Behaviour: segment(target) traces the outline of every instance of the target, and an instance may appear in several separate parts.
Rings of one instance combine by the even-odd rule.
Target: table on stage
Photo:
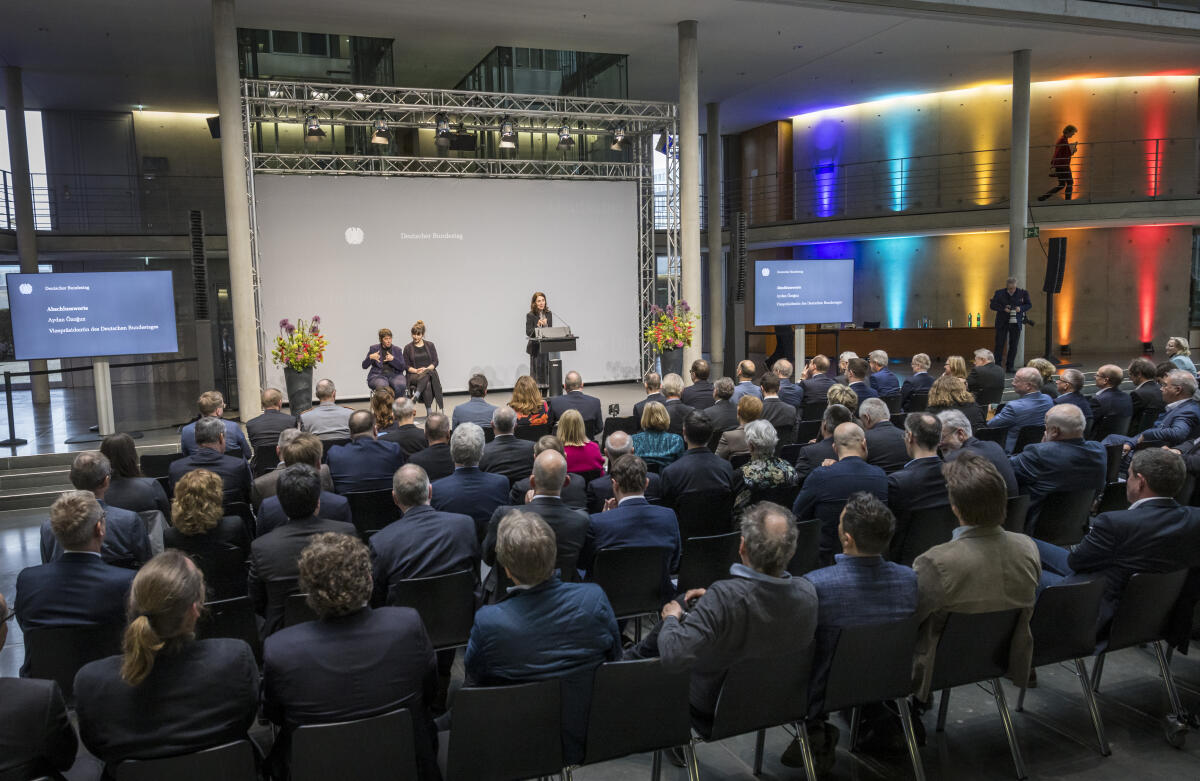
[[[993,349],[995,331],[990,327],[933,327],[928,328],[874,329],[853,328],[837,329],[823,329],[809,328],[805,330],[804,353],[807,359],[820,352],[834,360],[841,352],[852,351],[865,358],[871,350],[882,349],[893,359],[909,359],[914,353],[925,352],[935,362],[944,361],[949,355],[962,355],[969,367],[972,363],[974,350],[981,348]],[[746,331],[745,355],[756,351],[770,355],[776,346],[773,331]],[[765,343],[762,350],[751,351],[751,338],[763,339]]]

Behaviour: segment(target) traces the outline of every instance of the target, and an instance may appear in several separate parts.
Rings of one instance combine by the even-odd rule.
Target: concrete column
[[[680,138],[679,136],[681,219],[680,243],[681,251],[681,296],[700,317],[699,328],[706,328],[705,310],[702,293],[700,253],[699,184],[699,118],[697,21],[692,20],[678,22],[678,50]],[[684,349],[684,366],[685,372],[693,361],[701,357],[701,336],[696,332],[691,347]]]
[[[714,367],[719,366],[723,360],[724,350],[724,324],[722,314],[724,310],[724,263],[722,255],[721,202],[722,172],[719,104],[715,102],[706,103],[707,124],[706,151],[708,221],[707,234],[709,299],[705,303],[704,311],[708,313],[707,328],[710,340],[710,364]]]
[[[220,139],[226,216],[228,257],[231,285],[239,414],[245,422],[261,413],[258,341],[253,281],[246,173],[244,157],[245,150],[234,0],[213,0],[213,28],[219,115],[222,130]]]
[[[38,273],[38,266],[34,212],[24,108],[21,68],[9,66],[5,69],[5,103],[9,153],[12,177],[13,200],[17,245],[21,273]],[[47,375],[31,376],[32,395],[34,404],[49,404],[49,379]],[[48,367],[45,360],[29,361],[29,371],[44,371]]]
[[[1029,285],[1026,275],[1026,241],[1024,234],[1028,209],[1030,127],[1030,104],[1031,54],[1030,50],[1013,51],[1013,75],[1011,111],[1010,197],[1009,222],[1009,275],[1017,278],[1019,286],[1028,289]],[[1023,366],[1025,341],[1023,328],[1014,366]]]

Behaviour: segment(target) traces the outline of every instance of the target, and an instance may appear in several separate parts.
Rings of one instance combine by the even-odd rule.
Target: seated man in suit
[[[425,433],[415,423],[416,407],[412,400],[402,396],[393,402],[392,406],[396,427],[376,435],[380,440],[397,444],[405,454],[409,456],[421,450],[425,449],[428,445]]]
[[[727,492],[734,495],[742,486],[741,472],[731,467],[729,461],[708,450],[707,444],[713,432],[713,427],[704,413],[694,412],[685,420],[683,436],[687,449],[675,462],[664,468],[661,474],[663,505],[674,506],[681,496],[691,493]]]
[[[396,443],[377,440],[374,430],[374,418],[369,410],[357,410],[351,416],[349,426],[352,439],[348,444],[331,447],[326,457],[336,490],[341,494],[388,489],[396,470],[406,462],[405,454]]]
[[[560,495],[563,504],[574,509],[586,510],[588,505],[587,481],[579,474],[568,473]],[[531,474],[513,484],[508,493],[508,504],[514,506],[524,505],[532,499],[535,493],[531,487]],[[534,445],[534,458],[547,450],[553,450],[565,456],[565,448],[556,435],[544,435]]]
[[[661,378],[659,374],[655,372],[650,372],[645,375],[643,382],[646,395],[644,399],[634,404],[633,411],[633,415],[636,421],[640,422],[643,410],[646,404],[652,401],[656,401],[663,404],[667,398],[661,393]]]
[[[634,454],[626,454],[619,459],[610,467],[614,497],[606,501],[602,512],[591,515],[585,544],[580,555],[580,568],[590,572],[597,552],[610,548],[647,547],[660,548],[664,551],[662,595],[664,599],[671,599],[675,593],[670,581],[670,573],[678,571],[681,549],[679,525],[674,512],[669,508],[651,505],[646,501],[645,492],[649,484],[645,462]]]
[[[256,448],[276,445],[280,434],[286,430],[294,430],[299,428],[299,420],[295,415],[282,412],[283,394],[276,388],[268,388],[262,391],[260,398],[263,413],[247,422],[246,427],[251,447]]]
[[[793,506],[792,510],[797,520],[803,521],[815,518],[821,520],[820,547],[820,560],[829,564],[836,553],[842,552],[837,535],[837,519],[841,507],[851,494],[863,491],[870,493],[885,501],[888,495],[887,474],[880,468],[867,463],[868,448],[864,433],[856,422],[839,424],[834,433],[834,448],[838,461],[816,468],[806,481]]]
[[[301,552],[314,535],[327,532],[357,536],[357,530],[353,524],[320,519],[320,480],[316,470],[305,464],[296,464],[285,469],[279,478],[276,497],[288,518],[288,522],[252,541],[248,577],[248,593],[256,612],[265,619],[262,629],[263,637],[268,636],[283,626],[284,603],[288,593],[297,593],[298,562]]]
[[[16,579],[15,617],[23,630],[79,625],[111,625],[119,632],[125,621],[126,600],[134,575],[132,570],[113,566],[101,560],[101,552],[106,533],[105,509],[90,491],[74,490],[63,493],[50,508],[50,524],[58,546],[63,551],[56,560],[21,570]]]
[[[253,455],[253,450],[236,421],[223,420],[224,402],[222,395],[216,391],[205,391],[198,399],[199,419],[210,417],[221,421],[225,429],[228,455],[248,459]],[[186,455],[191,455],[197,451],[198,445],[194,434],[198,420],[187,424],[181,430],[181,440],[180,449]]]
[[[1004,369],[994,362],[994,353],[990,350],[981,348],[974,351],[973,366],[967,376],[967,387],[981,405],[997,403],[1001,400],[1004,388],[1006,377]]]
[[[823,414],[819,437],[816,441],[802,447],[796,463],[799,484],[803,484],[807,477],[827,460],[836,460],[833,435],[838,425],[854,421],[854,417],[848,408],[840,404],[829,404]]]
[[[877,393],[880,398],[886,398],[900,395],[900,383],[894,373],[888,368],[889,358],[888,354],[882,350],[875,350],[868,354],[868,363],[870,372],[869,381],[870,387]]]
[[[749,395],[761,400],[762,396],[761,389],[753,382],[756,371],[756,366],[752,360],[743,360],[738,365],[736,382],[730,401],[735,407],[742,396]]]
[[[1161,388],[1156,379],[1156,371],[1154,363],[1143,357],[1132,361],[1126,371],[1134,387],[1130,394],[1132,417],[1129,434],[1134,435],[1140,434],[1144,428],[1143,419],[1148,410],[1160,414],[1165,408]]]
[[[1077,574],[1097,574],[1104,578],[1106,585],[1097,628],[1105,632],[1129,578],[1136,572],[1161,573],[1200,567],[1200,508],[1180,506],[1173,497],[1180,492],[1186,476],[1182,459],[1170,450],[1152,448],[1139,451],[1133,456],[1126,485],[1126,495],[1130,505],[1129,509],[1102,513],[1092,518],[1090,529],[1082,541],[1067,549],[1036,540],[1043,570],[1040,586],[1045,587]]]
[[[1104,448],[1099,443],[1083,440],[1084,426],[1083,415],[1075,405],[1056,405],[1046,415],[1044,441],[1026,446],[1021,453],[1010,456],[1014,472],[1022,493],[1030,494],[1031,504],[1025,530],[1032,534],[1040,514],[1042,504],[1050,493],[1090,489],[1098,494],[1104,490],[1107,460]]]
[[[579,580],[577,569],[578,558],[586,539],[589,517],[585,511],[571,508],[562,501],[561,492],[567,476],[565,458],[558,450],[548,449],[540,453],[535,460],[531,481],[534,496],[522,507],[504,506],[497,508],[490,519],[482,548],[483,560],[491,567],[495,567],[499,524],[512,510],[520,510],[537,515],[548,524],[556,539],[557,550],[556,567],[564,581],[573,582]],[[487,589],[494,597],[503,597],[496,590],[497,585],[495,575],[500,574],[494,570]]]
[[[488,522],[496,508],[507,503],[510,484],[508,478],[502,475],[482,471],[479,467],[480,460],[484,451],[485,437],[482,429],[474,423],[464,423],[454,428],[450,441],[451,454],[456,467],[452,474],[434,482],[431,507],[443,512],[470,515],[474,521],[477,542],[483,542]]]
[[[590,439],[595,437],[603,431],[603,418],[600,399],[583,393],[584,384],[580,374],[573,370],[568,372],[563,380],[563,395],[550,397],[549,401],[552,425],[570,408],[579,411],[584,420],[586,434]]]
[[[818,353],[807,363],[802,375],[800,384],[803,394],[803,402],[823,402],[827,400],[828,389],[836,383],[835,379],[829,375],[830,361],[828,357]]]
[[[251,501],[257,514],[265,499],[275,496],[275,486],[280,472],[292,462],[287,461],[285,455],[288,446],[301,436],[311,437],[315,441],[318,448],[315,463],[309,461],[315,468],[319,467],[323,491],[333,492],[334,486],[327,465],[320,463],[324,453],[321,440],[314,435],[305,433],[298,429],[292,428],[280,432],[276,446],[276,454],[279,460],[275,468],[264,474],[255,478],[251,486]]]
[[[323,441],[343,441],[350,438],[349,419],[352,412],[351,408],[336,404],[336,388],[330,379],[320,379],[314,390],[319,404],[301,413],[301,427],[303,431],[317,435]]]
[[[450,420],[442,413],[432,413],[427,417],[424,434],[429,445],[424,449],[412,454],[408,461],[423,468],[431,480],[437,480],[450,475],[455,467],[449,445],[450,431]]]
[[[896,518],[896,527],[892,542],[891,559],[898,560],[911,530],[912,514],[916,511],[949,506],[949,499],[942,471],[942,461],[938,454],[942,430],[938,417],[926,412],[908,413],[905,423],[905,442],[911,460],[900,470],[888,475],[888,504]]]
[[[904,432],[891,423],[890,418],[891,414],[885,402],[877,398],[864,399],[860,398],[858,412],[864,429],[868,448],[868,463],[879,467],[889,474],[902,468],[910,459],[905,445]]]
[[[469,397],[467,401],[455,407],[452,416],[452,428],[457,429],[461,424],[469,422],[481,426],[490,426],[493,413],[497,407],[485,402],[488,386],[488,382],[485,375],[477,373],[471,376],[468,382],[468,391]]]
[[[588,511],[593,514],[601,511],[606,501],[615,497],[611,468],[623,456],[635,452],[632,437],[624,431],[615,431],[605,440],[605,454],[609,471],[587,483]],[[647,472],[648,485],[644,492],[646,499],[661,499],[661,479],[659,473]]]
[[[287,517],[276,494],[277,482],[284,468],[296,464],[303,464],[318,470],[321,478],[320,517],[327,520],[353,523],[349,502],[346,498],[333,492],[333,483],[326,466],[320,463],[324,446],[317,436],[309,433],[297,432],[283,449],[282,469],[272,471],[271,495],[262,501],[256,519],[256,536],[261,536],[286,523]]]
[[[1120,389],[1124,376],[1122,369],[1115,364],[1105,364],[1098,369],[1095,376],[1097,392],[1088,399],[1092,411],[1094,423],[1092,436],[1099,438],[1097,432],[1122,420],[1132,423],[1133,417],[1133,407],[1130,395]],[[1125,432],[1111,428],[1108,433],[1125,433]]]
[[[495,527],[494,558],[514,585],[507,600],[483,607],[476,613],[464,659],[467,685],[500,685],[562,677],[563,759],[568,765],[582,762],[594,671],[600,664],[622,658],[622,642],[613,611],[603,590],[595,584],[565,583],[553,573],[559,563],[561,542],[547,521],[530,510],[510,510]]]
[[[802,387],[791,379],[794,369],[792,363],[784,357],[775,362],[772,368],[772,373],[779,381],[778,397],[781,401],[792,406],[796,411],[798,416],[804,400],[804,392]]]
[[[713,392],[713,403],[701,413],[709,420],[713,431],[724,431],[734,428],[738,425],[736,405],[730,401],[735,387],[731,378],[722,377],[715,380]]]
[[[77,737],[68,715],[62,693],[56,681],[28,678],[0,677],[0,778],[29,779],[43,777],[59,777],[57,771],[66,771],[74,764],[78,746]],[[5,597],[0,592],[0,651],[4,647],[8,631],[8,620],[11,616]]]
[[[416,755],[422,780],[436,778],[436,731],[429,712],[435,685],[433,648],[419,614],[410,607],[371,607],[372,569],[367,547],[354,536],[323,533],[312,536],[301,552],[297,564],[300,586],[318,619],[283,629],[266,639],[263,649],[263,712],[280,730],[269,761],[276,770],[275,777],[285,778],[294,729],[305,725],[335,723],[365,718],[405,707],[412,713]]]
[[[217,474],[222,478],[224,501],[227,505],[236,502],[249,502],[253,477],[248,464],[243,458],[226,455],[226,428],[218,418],[206,417],[196,422],[194,434],[197,448],[192,454],[176,460],[169,465],[169,482],[172,489],[182,476],[193,469],[204,468]]]
[[[75,489],[92,493],[105,516],[105,535],[99,554],[105,563],[135,570],[151,558],[152,552],[146,525],[138,514],[105,503],[104,499],[111,482],[112,468],[108,458],[98,451],[85,451],[74,457],[69,478]],[[40,533],[40,550],[42,563],[58,560],[63,554],[64,549],[53,530],[52,519],[42,522]]]
[[[935,546],[915,559],[913,567],[917,575],[919,601],[917,617],[921,623],[914,660],[914,684],[917,701],[931,703],[931,684],[937,646],[949,612],[976,613],[1020,608],[1022,612],[1010,644],[1008,677],[1018,686],[1026,685],[1032,657],[1032,637],[1029,627],[1040,571],[1038,552],[1033,540],[1026,535],[1004,531],[1006,491],[1003,479],[986,459],[969,452],[943,466],[952,509],[960,524],[951,541]]]
[[[931,365],[931,359],[927,353],[918,353],[912,356],[910,364],[913,372],[910,378],[905,380],[900,390],[902,410],[908,411],[911,399],[914,393],[928,393],[935,379],[927,372]]]
[[[709,362],[703,359],[696,359],[690,368],[690,374],[691,384],[682,391],[681,398],[683,403],[697,410],[705,410],[714,403],[713,388],[713,383],[709,381],[711,368]]]
[[[1019,397],[1009,402],[986,424],[990,428],[1007,428],[1005,450],[1011,453],[1014,448],[1021,427],[1044,425],[1045,414],[1053,405],[1053,401],[1045,394],[1041,392],[1042,378],[1037,369],[1029,367],[1023,367],[1017,370],[1012,381],[1012,387]]]
[[[991,462],[1005,482],[1008,496],[1013,497],[1021,493],[1009,457],[998,443],[978,439],[973,436],[973,429],[965,414],[956,409],[947,409],[937,414],[942,427],[940,450],[945,461],[950,461],[967,452],[975,453]]]
[[[1136,438],[1114,434],[1105,438],[1103,445],[1124,444],[1126,452],[1136,446],[1167,446],[1172,447],[1196,438],[1200,433],[1200,404],[1194,398],[1197,387],[1196,377],[1191,372],[1175,369],[1167,373],[1161,387],[1161,397],[1166,409],[1151,427],[1141,432]]]
[[[516,410],[506,405],[497,408],[492,417],[492,427],[495,435],[492,442],[486,444],[478,467],[484,471],[503,475],[508,479],[510,484],[528,476],[532,471],[534,455],[534,443],[515,437],[514,433],[517,419]]]
[[[878,398],[879,394],[867,382],[870,375],[870,366],[866,360],[859,358],[852,358],[847,361],[846,375],[848,387],[855,391],[860,402],[872,398]]]
[[[769,373],[762,378],[761,385],[763,396],[763,406],[760,418],[770,422],[777,432],[790,430],[792,435],[782,444],[790,444],[794,437],[794,432],[798,414],[796,407],[781,398],[782,387],[780,378],[773,373]],[[785,358],[775,363],[777,368],[781,361],[786,362]]]
[[[682,436],[683,421],[694,409],[681,400],[681,395],[683,391],[683,379],[678,374],[670,373],[663,378],[661,390],[666,399],[663,403],[670,419],[669,432]]]
[[[1082,373],[1076,369],[1066,369],[1054,378],[1059,395],[1054,399],[1054,405],[1071,404],[1079,408],[1085,418],[1085,422],[1092,420],[1093,414],[1089,399],[1082,394],[1085,379]]]

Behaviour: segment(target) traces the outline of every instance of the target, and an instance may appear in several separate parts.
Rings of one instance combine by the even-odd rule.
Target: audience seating
[[[1052,492],[1045,497],[1035,524],[1031,531],[1031,536],[1056,545],[1067,546],[1077,543],[1082,540],[1088,529],[1088,520],[1096,492],[1091,487],[1071,491]]]
[[[685,493],[679,496],[674,507],[678,520],[682,539],[694,536],[709,536],[726,533],[732,529],[732,514],[733,498],[728,491],[702,492]]]
[[[194,562],[204,575],[208,598],[212,600],[224,600],[246,595],[248,567],[245,553],[237,546],[229,545],[216,549],[212,553],[190,554]]]
[[[1120,476],[1120,466],[1123,456],[1123,445],[1119,444],[1105,446],[1106,456],[1106,484],[1119,481]]]
[[[775,427],[777,438],[777,445],[775,451],[777,456],[782,452],[782,448],[794,442],[795,425],[787,425]]]
[[[979,394],[976,400],[979,405],[985,407],[991,404],[997,404],[1001,402],[1004,391],[1003,387],[999,388],[991,388],[986,391]]]
[[[175,781],[211,781],[216,778],[225,781],[257,781],[258,775],[253,744],[248,740],[241,740],[188,754],[165,758],[141,760],[126,760],[109,769],[115,781],[161,781],[166,778]]]
[[[272,607],[278,605],[286,607],[289,595],[300,593],[298,578],[283,578],[276,580],[266,582],[267,600],[266,614],[272,612]]]
[[[1007,531],[1018,533],[1024,533],[1031,500],[1029,495],[1022,494],[1009,497],[1007,501],[1006,516],[1004,527]]]
[[[87,663],[110,656],[120,654],[124,625],[78,625],[27,629],[24,633],[25,655],[29,677],[57,681],[68,706],[73,702],[73,686],[76,673]]]
[[[803,420],[796,423],[794,439],[797,447],[797,456],[800,447],[819,437],[820,433],[821,420]],[[795,463],[795,459],[791,459],[792,463]]]
[[[251,463],[254,476],[259,477],[275,469],[279,462],[279,458],[275,445],[261,445],[254,448],[253,458]]]
[[[543,436],[554,434],[554,428],[550,423],[535,425],[518,425],[514,431],[514,435],[519,439],[535,442]]]
[[[388,590],[387,601],[388,605],[410,607],[416,610],[421,617],[434,649],[439,650],[466,645],[474,621],[475,605],[475,574],[468,569],[457,572],[422,578],[407,579],[391,584]]]
[[[334,447],[348,444],[351,440],[348,438],[343,439],[331,440],[322,440],[323,452],[322,459],[322,463],[326,463],[328,452]]]
[[[1036,668],[1045,665],[1073,661],[1076,674],[1083,688],[1085,702],[1092,720],[1102,756],[1109,756],[1110,751],[1084,659],[1093,654],[1096,641],[1096,623],[1106,583],[1102,576],[1082,582],[1065,582],[1048,587],[1039,595],[1030,624],[1034,643],[1032,667]],[[1021,687],[1016,710],[1022,711],[1027,688]]]
[[[949,504],[937,507],[917,510],[911,512],[907,534],[896,554],[895,560],[902,565],[911,567],[914,559],[936,545],[951,541],[954,529],[960,525]]]
[[[932,691],[941,691],[936,731],[944,731],[948,709],[950,689],[956,686],[990,681],[1004,729],[1008,740],[1018,779],[1025,779],[1027,775],[1001,682],[1008,669],[1010,641],[1022,612],[1018,609],[973,614],[949,613],[938,644],[932,678]]]
[[[284,605],[284,628],[309,621],[317,620],[317,615],[308,604],[306,593],[291,593],[286,598]]]
[[[589,576],[590,580],[601,586],[607,596],[615,616],[619,619],[636,617],[638,621],[635,638],[640,640],[641,628],[640,616],[659,612],[663,602],[662,590],[668,564],[669,550],[655,547],[626,547],[622,548],[606,548],[597,552]]]
[[[139,466],[144,476],[157,478],[168,476],[170,463],[185,456],[182,452],[166,453],[147,453],[139,455]]]
[[[974,429],[974,436],[981,441],[989,441],[998,444],[1003,448],[1005,445],[1009,427],[991,427],[981,426]]]
[[[1136,438],[1140,433],[1153,426],[1159,415],[1163,414],[1161,409],[1144,409],[1139,419],[1135,420],[1131,425],[1129,436]]]
[[[751,491],[751,504],[763,501],[770,501],[790,509],[793,505],[800,491],[800,484],[775,486]]]
[[[683,541],[679,568],[677,590],[680,594],[696,588],[708,588],[713,582],[729,577],[729,567],[740,560],[739,555],[741,536],[740,532],[732,532],[724,534],[702,537],[691,537]]]
[[[1096,507],[1097,513],[1128,509],[1130,504],[1126,494],[1126,482],[1111,482],[1107,484]]]
[[[804,446],[808,442],[797,442],[789,445],[785,445],[780,449],[779,456],[781,458],[794,466],[797,465],[801,451]]]
[[[908,415],[904,412],[893,411],[889,418],[889,422],[894,426],[900,429],[903,429]],[[889,397],[892,398],[899,398],[897,397]]]
[[[168,476],[159,476],[154,478],[169,499],[173,498],[173,490]]]
[[[735,453],[730,455],[729,460],[731,465],[735,470],[739,469],[750,461],[751,457],[751,453]]]
[[[1094,425],[1089,438],[1096,441],[1102,441],[1109,435],[1113,434],[1126,435],[1130,427],[1131,421],[1131,417],[1107,417],[1099,425]]]
[[[608,437],[617,431],[623,431],[631,436],[639,431],[639,422],[637,418],[633,416],[623,417],[610,416],[605,418],[601,435],[600,443],[602,450]]]
[[[261,664],[262,658],[262,643],[256,615],[249,597],[243,596],[206,602],[204,611],[201,615],[197,624],[197,635],[202,638],[230,638],[244,640],[251,648],[257,661]]]
[[[495,435],[494,430],[490,424],[489,425],[480,426],[482,427],[485,439],[485,443],[489,443],[494,440]]]
[[[707,448],[711,451],[715,453],[719,445],[721,436],[726,429],[722,429],[720,430],[714,430],[707,444]]]
[[[559,678],[517,685],[489,687],[463,687],[453,695],[453,719],[448,738],[444,735],[439,738],[439,746],[446,746],[443,775],[447,781],[506,781],[544,776],[559,775],[564,767],[561,738],[561,688]]]
[[[928,391],[918,391],[912,393],[909,397],[907,408],[907,412],[921,412],[926,410],[928,405]]]
[[[1013,450],[1013,454],[1021,453],[1025,446],[1041,442],[1045,434],[1045,429],[1044,425],[1026,425],[1019,428],[1018,435]]]
[[[796,551],[787,567],[788,572],[793,576],[801,576],[821,566],[819,549],[820,539],[820,520],[797,521],[797,542]]]
[[[290,781],[323,781],[339,778],[367,781],[389,779],[396,781],[416,781],[418,775],[412,715],[408,709],[400,709],[377,716],[339,723],[301,726],[293,732],[291,742]]]
[[[394,500],[390,488],[368,491],[344,493],[349,504],[352,520],[360,536],[382,529],[400,517],[401,513]]]
[[[252,539],[257,536],[257,520],[252,508],[248,502],[229,502],[224,505],[223,510],[224,514],[228,516],[236,516],[242,519],[248,535]]]
[[[881,400],[884,401],[887,406],[889,411],[893,416],[897,414],[901,413],[901,397],[898,395],[891,395],[893,396],[881,397]]]
[[[819,424],[828,405],[828,401],[807,401],[802,403],[800,417],[802,421],[815,421]]]

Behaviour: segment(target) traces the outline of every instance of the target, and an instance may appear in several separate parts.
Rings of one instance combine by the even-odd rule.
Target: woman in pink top
[[[583,418],[577,410],[572,409],[566,411],[558,421],[557,436],[563,445],[568,472],[582,474],[598,471],[602,474],[604,470],[602,457],[599,445],[595,442],[587,439]]]

